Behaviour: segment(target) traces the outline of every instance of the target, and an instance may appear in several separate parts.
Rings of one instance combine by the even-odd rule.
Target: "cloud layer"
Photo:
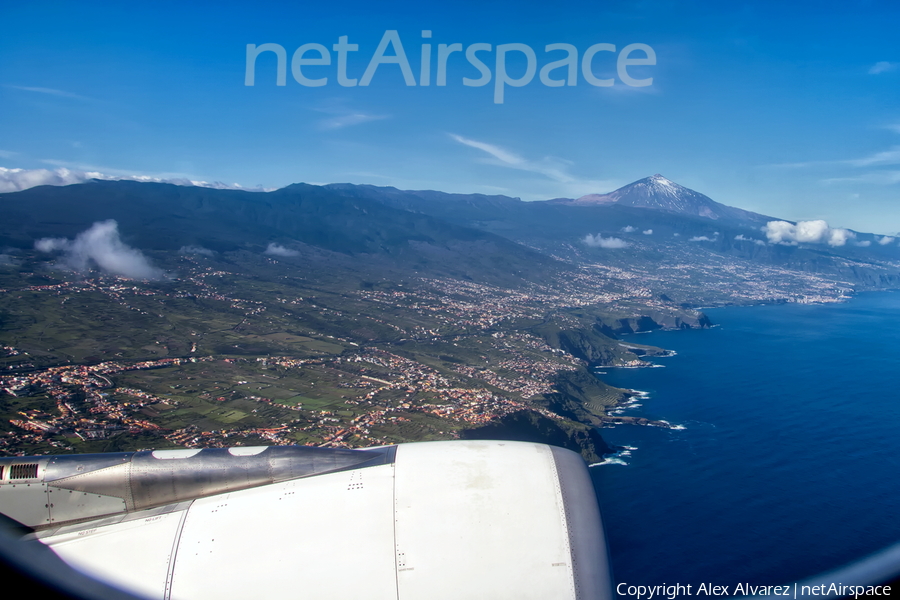
[[[22,169],[9,169],[0,167],[0,192],[14,192],[41,185],[66,185],[83,182],[93,178],[93,174],[70,171],[66,169],[58,169],[54,171],[43,169],[28,170]]]
[[[96,267],[106,273],[136,279],[160,279],[163,275],[163,271],[151,265],[148,259],[138,250],[130,247],[122,242],[119,235],[117,223],[114,219],[95,223],[87,230],[81,233],[73,240],[62,238],[43,238],[35,242],[35,248],[43,252],[63,252],[61,263],[78,272],[86,272]]]
[[[812,221],[800,221],[795,224],[784,221],[770,221],[762,229],[770,243],[794,244],[801,243],[810,243],[817,244],[826,243],[830,246],[835,247],[843,246],[850,240],[856,237],[855,233],[846,229],[829,227],[825,220],[814,220]]]
[[[54,170],[44,169],[11,169],[0,167],[0,193],[19,191],[41,185],[67,185],[86,182],[92,179],[111,180],[128,180],[145,182],[170,183],[178,185],[204,187],[216,189],[237,189],[247,191],[270,191],[262,188],[246,188],[238,184],[227,184],[220,182],[211,182],[192,180],[184,178],[167,178],[139,175],[110,175],[95,171],[84,171],[65,168],[58,168]]]

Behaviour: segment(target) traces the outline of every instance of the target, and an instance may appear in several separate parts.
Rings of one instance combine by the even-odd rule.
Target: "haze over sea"
[[[720,585],[786,583],[836,567],[900,541],[900,387],[900,293],[864,293],[840,305],[776,305],[706,310],[718,328],[633,335],[628,340],[675,350],[676,356],[652,360],[666,368],[605,369],[601,379],[613,385],[650,392],[648,397],[622,414],[666,420],[684,430],[622,425],[601,432],[610,444],[635,447],[620,460],[591,468],[598,491],[616,581],[644,585],[711,582]]]

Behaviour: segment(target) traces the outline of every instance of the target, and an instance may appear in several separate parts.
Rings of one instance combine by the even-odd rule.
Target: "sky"
[[[0,5],[4,34],[0,38],[0,191],[42,183],[70,183],[88,174],[213,182],[271,189],[297,182],[320,184],[346,182],[465,193],[503,194],[532,201],[607,192],[656,172],[725,204],[789,220],[825,220],[829,225],[882,234],[900,233],[900,3],[886,1],[748,2],[661,1],[537,3],[481,1],[477,2],[191,3],[34,2]],[[284,85],[280,85],[277,46],[284,49]],[[252,85],[248,85],[248,62],[253,64]]]

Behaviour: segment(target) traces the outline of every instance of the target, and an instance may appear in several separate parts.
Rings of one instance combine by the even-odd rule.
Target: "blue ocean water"
[[[675,350],[678,355],[652,360],[666,368],[608,369],[598,377],[612,385],[650,392],[648,397],[622,414],[665,420],[686,427],[682,430],[622,425],[600,431],[609,443],[636,448],[620,458],[625,464],[604,464],[591,469],[600,500],[616,582],[645,585],[708,582],[733,586],[742,582],[757,585],[785,583],[834,568],[900,541],[900,362],[900,293],[864,293],[840,305],[777,305],[706,310],[718,328],[632,335],[629,340]]]

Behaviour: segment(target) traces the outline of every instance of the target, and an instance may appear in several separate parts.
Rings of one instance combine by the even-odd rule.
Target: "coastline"
[[[624,416],[620,414],[630,408],[638,408],[640,401],[649,397],[649,393],[641,390],[622,388],[622,398],[613,405],[608,407],[605,415],[600,417],[601,425],[613,426],[623,424],[657,427],[676,430],[684,429],[683,425],[674,425],[665,420],[655,420],[642,417]],[[900,293],[900,289],[885,289],[854,291],[828,301],[820,301],[801,302],[777,299],[772,301],[749,304],[725,304],[717,306],[708,306],[692,308],[702,314],[703,322],[701,329],[719,328],[722,324],[713,322],[701,311],[734,308],[749,308],[769,306],[825,306],[849,303],[861,295],[885,293]],[[630,364],[599,364],[590,366],[591,372],[602,382],[607,385],[599,376],[608,374],[607,369],[633,369],[665,368],[666,365],[640,360]],[[663,328],[634,331],[625,335],[636,335],[653,333],[661,331],[673,331],[687,329],[692,327],[661,327]],[[677,351],[661,348],[651,356],[659,358],[678,356]],[[620,341],[619,346],[629,350],[641,350],[645,347]]]
[[[893,289],[890,294],[858,294],[853,301],[814,306],[756,307],[749,311],[725,310],[708,313],[722,326],[708,335],[657,335],[647,343],[672,344],[682,358],[663,371],[610,371],[609,384],[651,392],[653,400],[624,414],[664,418],[688,427],[677,433],[654,428],[615,428],[601,432],[611,445],[640,447],[628,457],[614,453],[593,466],[628,464],[632,469],[591,469],[607,517],[616,524],[636,514],[643,515],[642,528],[610,528],[610,543],[615,549],[615,569],[630,579],[655,583],[677,577],[690,582],[712,578],[770,581],[819,573],[877,550],[897,529],[885,533],[882,524],[896,507],[896,485],[884,453],[894,443],[890,429],[899,408],[892,400],[892,364],[896,364],[900,297]],[[817,545],[821,523],[835,524],[834,544]],[[654,547],[636,547],[633,542],[665,530]],[[679,547],[684,553],[668,561],[658,561],[659,554]],[[780,394],[779,410],[773,416],[768,398]],[[715,530],[697,525],[712,515],[717,519]],[[840,419],[850,406],[854,419]],[[750,555],[764,558],[759,561],[739,560]]]

